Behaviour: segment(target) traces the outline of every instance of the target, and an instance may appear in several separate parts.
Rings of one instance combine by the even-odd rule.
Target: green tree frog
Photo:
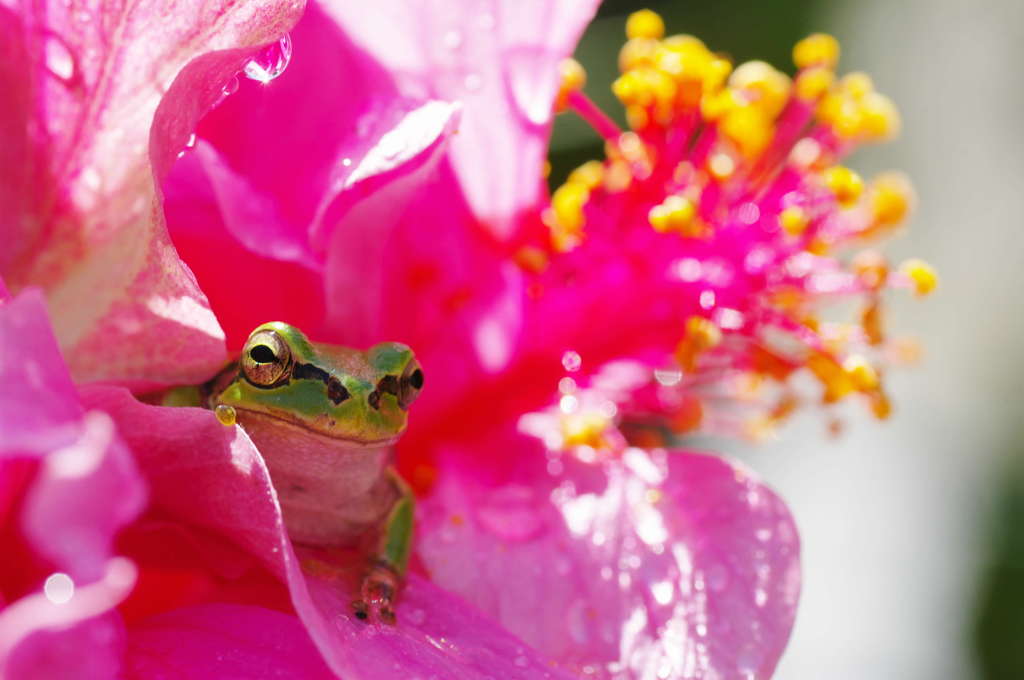
[[[293,542],[317,548],[357,546],[367,535],[378,535],[362,583],[360,596],[353,604],[356,616],[365,620],[375,613],[383,622],[395,622],[394,603],[409,561],[413,527],[414,496],[394,468],[393,446],[406,427],[408,410],[423,388],[424,374],[411,349],[399,343],[383,342],[363,351],[344,347],[310,342],[299,329],[277,321],[258,326],[250,335],[239,357],[189,398],[182,392],[164,398],[164,403],[185,403],[197,398],[200,404],[214,410],[223,425],[240,425],[263,454],[280,501],[286,527]]]

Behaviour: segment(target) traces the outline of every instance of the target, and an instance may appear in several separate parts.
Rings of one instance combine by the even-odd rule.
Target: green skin
[[[352,546],[369,534],[379,535],[362,587],[361,598],[353,603],[356,616],[365,619],[374,614],[385,622],[394,622],[394,600],[405,573],[411,549],[414,496],[394,469],[392,447],[406,427],[408,409],[422,385],[422,373],[410,348],[398,343],[381,343],[364,352],[340,346],[311,343],[300,330],[285,323],[271,322],[254,329],[239,358],[199,390],[183,388],[164,395],[163,404],[184,405],[198,397],[201,404],[216,411],[222,422],[241,424],[263,454],[279,497],[289,534],[294,542],[315,547]]]

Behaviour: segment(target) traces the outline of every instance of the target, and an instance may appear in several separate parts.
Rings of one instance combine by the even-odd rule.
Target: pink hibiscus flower
[[[427,8],[385,0],[371,14],[338,3],[120,7],[0,5],[0,73],[6,112],[0,119],[0,225],[7,244],[0,270],[17,297],[0,307],[0,521],[10,559],[0,569],[0,672],[6,677],[577,677],[768,677],[786,644],[799,592],[798,540],[792,519],[779,499],[740,466],[717,457],[664,449],[651,435],[713,420],[713,389],[735,397],[740,374],[786,378],[804,364],[824,381],[828,401],[859,389],[882,411],[883,396],[873,364],[847,351],[849,343],[881,348],[876,295],[884,282],[928,288],[930,272],[917,262],[891,277],[880,260],[862,258],[849,275],[822,250],[896,222],[903,194],[890,182],[858,203],[856,178],[832,165],[860,134],[889,112],[862,82],[832,84],[828,41],[812,40],[795,86],[771,71],[722,86],[728,69],[687,42],[677,68],[651,14],[632,18],[621,92],[636,133],[619,136],[558,70],[594,9],[587,3],[460,3]],[[414,346],[428,378],[399,449],[404,469],[421,494],[415,566],[401,597],[398,626],[362,623],[352,614],[350,573],[313,567],[288,540],[264,460],[241,428],[223,428],[208,410],[143,405],[131,393],[208,379],[254,326],[273,317],[296,324],[318,340],[362,346],[387,338]],[[541,175],[553,104],[560,95],[612,139],[608,161],[582,169],[547,202]],[[811,321],[812,306],[833,294],[866,294],[870,302],[859,334]],[[792,337],[785,351],[764,338],[772,328]],[[762,411],[775,420],[785,400]]]

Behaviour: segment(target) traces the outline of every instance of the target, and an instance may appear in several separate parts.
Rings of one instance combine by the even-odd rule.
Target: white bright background
[[[779,680],[939,680],[976,677],[965,638],[972,622],[977,568],[986,547],[983,527],[1011,438],[1024,431],[1021,357],[1024,353],[1024,133],[1024,2],[1013,0],[968,3],[951,0],[862,0],[824,5],[813,25],[839,36],[843,49],[841,70],[864,69],[872,75],[879,89],[895,98],[903,114],[904,132],[896,143],[858,153],[849,164],[866,174],[896,166],[910,173],[920,197],[919,209],[909,231],[886,248],[895,261],[916,254],[937,266],[941,289],[923,303],[901,298],[889,316],[890,328],[915,331],[927,344],[924,364],[889,377],[896,409],[889,423],[855,422],[836,443],[823,441],[821,418],[806,413],[769,445],[741,453],[788,501],[801,529],[805,570],[804,593],[793,638],[776,675]]]

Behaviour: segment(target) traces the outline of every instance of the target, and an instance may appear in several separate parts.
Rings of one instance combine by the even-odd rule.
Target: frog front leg
[[[360,599],[353,603],[355,615],[361,619],[368,619],[371,612],[375,612],[378,618],[386,623],[395,624],[394,603],[405,576],[412,547],[415,499],[412,490],[392,467],[386,472],[399,495],[388,514],[381,529],[379,541],[370,562],[369,568],[362,581]]]

